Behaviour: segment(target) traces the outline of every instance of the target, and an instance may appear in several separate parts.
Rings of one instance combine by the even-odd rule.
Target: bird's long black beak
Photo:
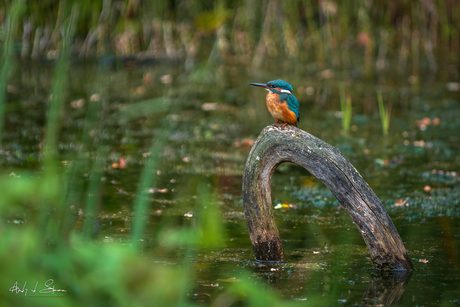
[[[249,83],[249,85],[251,85],[260,87],[267,88],[265,89],[270,88],[266,85],[268,84],[263,83]]]

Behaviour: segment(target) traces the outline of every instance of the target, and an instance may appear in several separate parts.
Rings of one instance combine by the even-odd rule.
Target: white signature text
[[[18,282],[16,281],[13,286],[9,289],[9,291],[16,294],[23,293],[26,297],[29,290],[33,293],[37,293],[38,281],[35,284],[33,288],[27,288],[27,280],[22,286],[22,287],[18,286]],[[55,294],[55,292],[67,292],[66,290],[62,289],[57,289],[53,286],[54,280],[52,279],[48,279],[44,284],[44,288],[39,290],[38,289],[38,293],[45,294]]]

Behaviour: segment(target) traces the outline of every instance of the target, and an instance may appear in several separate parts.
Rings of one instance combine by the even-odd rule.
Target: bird
[[[278,124],[279,122],[283,122],[282,129],[288,124],[293,125],[297,127],[297,122],[300,122],[299,104],[297,98],[292,94],[293,90],[291,85],[285,81],[278,79],[264,83],[249,83],[249,85],[265,88],[268,92],[266,98],[266,104],[269,112],[276,121],[274,125]]]

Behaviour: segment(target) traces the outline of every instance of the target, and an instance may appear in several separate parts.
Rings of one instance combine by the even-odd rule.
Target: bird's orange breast
[[[293,125],[295,125],[297,121],[297,117],[295,113],[289,109],[286,101],[280,103],[279,95],[274,93],[268,93],[266,99],[266,104],[269,111],[273,118],[278,121],[279,120],[287,123]]]

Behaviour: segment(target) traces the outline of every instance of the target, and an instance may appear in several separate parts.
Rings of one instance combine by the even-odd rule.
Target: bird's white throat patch
[[[292,94],[292,92],[288,90],[282,89],[280,91],[281,93]],[[265,88],[269,93],[273,93],[273,91],[271,89],[267,88]]]

